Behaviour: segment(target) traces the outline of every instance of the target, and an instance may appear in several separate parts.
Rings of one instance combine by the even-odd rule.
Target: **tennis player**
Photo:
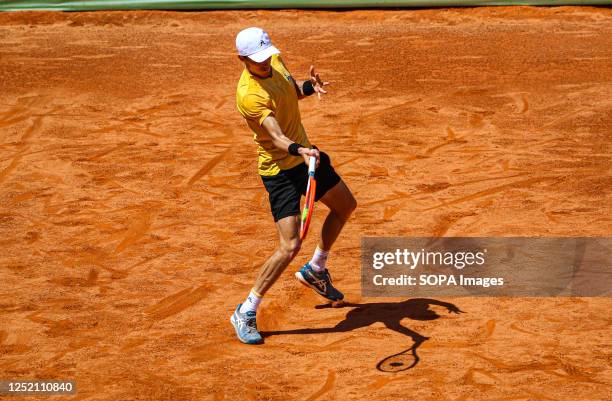
[[[330,210],[324,222],[318,244],[311,259],[295,275],[299,281],[330,301],[341,301],[344,295],[334,287],[326,264],[331,248],[356,206],[356,201],[349,189],[332,167],[329,156],[311,144],[301,122],[298,100],[316,94],[320,99],[328,82],[323,82],[311,65],[310,78],[303,81],[294,79],[283,62],[278,49],[272,45],[268,34],[260,28],[252,27],[242,30],[236,37],[237,56],[245,66],[237,87],[237,108],[254,134],[254,139],[258,147],[258,172],[268,193],[271,210],[279,236],[280,244],[276,250],[263,265],[251,291],[244,302],[238,305],[230,319],[240,341],[249,344],[257,344],[263,341],[256,324],[256,312],[262,298],[297,254],[301,246],[299,235],[300,198],[306,192],[308,163],[310,156],[315,156],[317,161],[315,177],[317,181],[315,200],[324,203]]]

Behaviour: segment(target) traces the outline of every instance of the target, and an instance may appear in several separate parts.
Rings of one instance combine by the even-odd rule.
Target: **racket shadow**
[[[289,330],[261,331],[262,336],[267,337],[278,335],[302,335],[347,332],[366,327],[378,322],[382,323],[389,329],[406,336],[412,339],[412,344],[407,349],[386,357],[377,363],[377,369],[384,372],[396,372],[408,370],[417,365],[420,359],[417,354],[418,347],[429,338],[402,325],[401,321],[406,318],[419,321],[435,320],[441,316],[429,308],[432,304],[447,308],[449,313],[464,313],[453,304],[432,299],[422,298],[415,298],[399,302],[363,303],[345,303],[342,308],[352,308],[346,315],[344,320],[332,327],[318,328],[309,328]],[[317,309],[328,308],[332,305],[318,305]]]

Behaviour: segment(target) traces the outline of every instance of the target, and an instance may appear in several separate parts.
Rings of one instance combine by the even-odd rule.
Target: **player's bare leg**
[[[300,250],[301,242],[299,236],[299,223],[298,216],[291,216],[279,220],[276,225],[279,236],[280,244],[274,253],[264,264],[260,271],[253,288],[260,294],[264,295],[279,277],[288,265],[295,257]]]
[[[318,246],[321,250],[329,251],[339,235],[342,229],[356,207],[357,203],[350,190],[345,183],[341,180],[320,199],[330,210],[321,229],[321,235]]]
[[[257,278],[254,286],[244,303],[238,305],[231,319],[239,339],[244,343],[253,344],[261,343],[263,340],[260,334],[257,330],[256,321],[256,312],[263,296],[277,280],[288,265],[298,253],[301,245],[298,233],[299,229],[298,216],[291,216],[280,219],[276,224],[280,241],[279,246],[273,254],[264,264]]]
[[[320,240],[311,260],[302,267],[296,274],[296,278],[301,282],[314,290],[320,295],[331,301],[333,306],[340,306],[344,297],[343,294],[334,287],[326,267],[329,251],[339,235],[343,227],[356,207],[357,203],[349,189],[343,181],[340,181],[319,200],[330,209],[322,228]]]

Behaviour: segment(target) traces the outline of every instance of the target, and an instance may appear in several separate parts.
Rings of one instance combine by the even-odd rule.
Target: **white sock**
[[[240,309],[240,313],[246,313],[247,311],[251,311],[256,312],[259,305],[262,299],[262,296],[261,296],[253,290],[252,289],[245,301],[241,306]]]
[[[326,268],[326,264],[329,252],[321,249],[317,246],[310,262],[311,267],[315,272],[319,273],[323,272]]]

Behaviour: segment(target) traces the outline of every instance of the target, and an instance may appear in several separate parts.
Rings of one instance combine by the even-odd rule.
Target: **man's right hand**
[[[320,161],[320,154],[319,150],[311,148],[302,147],[298,149],[298,153],[303,157],[307,166],[309,165],[310,157],[315,155],[316,159],[316,167],[318,168]]]

